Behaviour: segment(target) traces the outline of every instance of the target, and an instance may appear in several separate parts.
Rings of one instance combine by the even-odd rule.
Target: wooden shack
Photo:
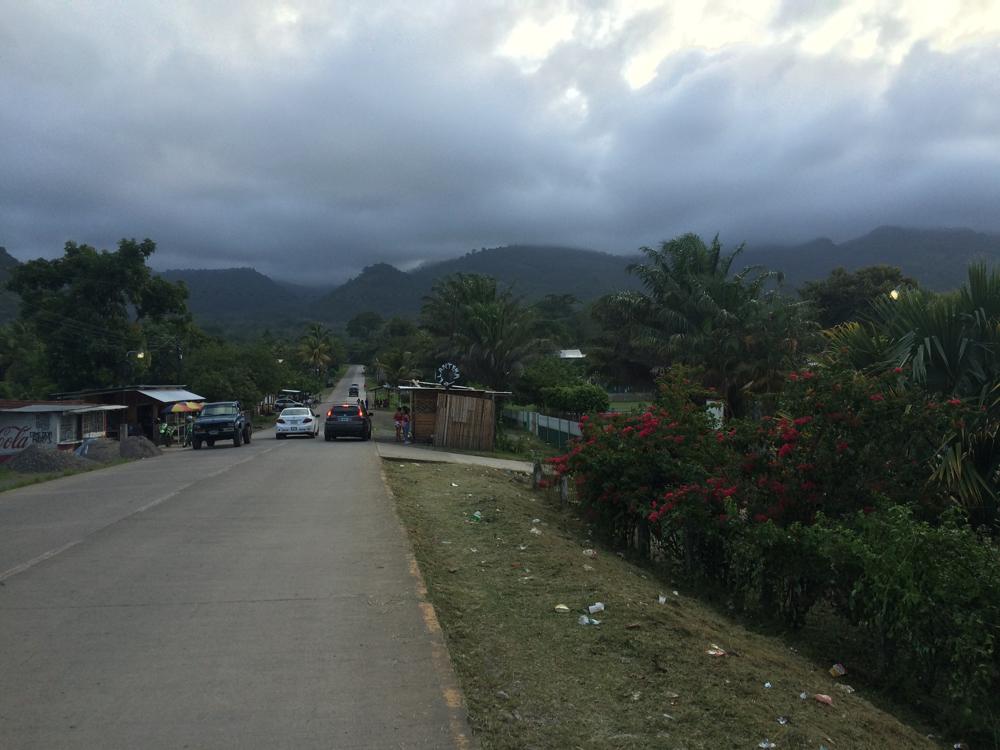
[[[400,386],[401,395],[409,398],[411,413],[411,439],[415,442],[431,443],[436,447],[469,450],[491,451],[495,444],[496,414],[496,398],[510,393],[454,386],[447,389],[437,384],[417,382],[409,386]]]

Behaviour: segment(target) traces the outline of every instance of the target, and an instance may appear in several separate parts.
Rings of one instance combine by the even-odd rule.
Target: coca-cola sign
[[[32,436],[31,427],[26,425],[5,425],[0,428],[0,451],[5,452],[17,452],[22,450],[30,445]]]

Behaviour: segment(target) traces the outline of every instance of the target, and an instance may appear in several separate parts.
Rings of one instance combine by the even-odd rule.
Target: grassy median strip
[[[585,528],[560,508],[552,492],[532,491],[527,476],[481,467],[384,461],[385,472],[411,540],[467,699],[471,724],[483,748],[755,748],[768,739],[779,750],[800,748],[863,749],[939,747],[919,732],[871,705],[859,691],[850,693],[826,671],[830,665],[818,665],[791,651],[782,640],[752,633],[647,571],[601,549],[591,558],[584,551],[597,546],[587,540]],[[603,602],[605,609],[589,616],[601,623],[580,625],[585,606]],[[832,706],[816,700],[815,695],[830,696]],[[556,612],[559,603],[570,612]]]

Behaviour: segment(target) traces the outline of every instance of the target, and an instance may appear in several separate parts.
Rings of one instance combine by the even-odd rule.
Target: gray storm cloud
[[[652,82],[633,91],[621,71],[655,27],[639,17],[599,43],[565,40],[530,72],[495,52],[517,20],[520,5],[452,3],[380,6],[376,14],[354,5],[321,4],[285,21],[270,3],[241,4],[211,17],[194,4],[75,7],[36,2],[8,7],[0,33],[0,242],[18,258],[58,255],[67,239],[109,247],[121,236],[151,237],[158,242],[157,268],[253,266],[276,277],[319,282],[342,280],[370,262],[444,258],[481,246],[545,242],[623,252],[687,231],[722,235],[724,241],[795,241],[822,235],[843,239],[885,223],[998,230],[1000,146],[1000,54],[996,44],[976,40],[946,52],[918,42],[896,63],[851,57],[837,50],[807,55],[792,40],[675,51],[663,59]],[[784,28],[832,12],[833,3],[815,2],[805,14],[779,7],[774,26]]]

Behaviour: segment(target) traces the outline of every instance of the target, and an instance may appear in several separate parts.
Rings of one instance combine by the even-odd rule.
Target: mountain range
[[[463,256],[425,265],[407,272],[385,263],[372,264],[346,283],[331,289],[305,287],[274,280],[249,267],[217,270],[171,270],[160,273],[167,280],[185,282],[189,291],[189,307],[197,321],[209,331],[233,335],[252,334],[267,328],[276,333],[299,330],[305,321],[316,321],[337,328],[362,311],[374,311],[384,316],[415,316],[436,280],[455,273],[490,275],[529,302],[550,294],[571,294],[584,303],[618,289],[641,288],[637,279],[627,271],[628,264],[641,261],[642,255],[622,256],[578,248],[518,245],[472,251]],[[883,226],[865,235],[839,244],[825,238],[794,245],[748,245],[733,268],[756,265],[784,272],[786,286],[793,291],[806,281],[822,279],[838,266],[851,270],[878,264],[897,266],[925,287],[939,291],[956,288],[965,280],[968,264],[979,261],[1000,265],[1000,234],[988,234],[965,229],[913,229]],[[4,288],[0,293],[0,320],[10,320],[16,313],[17,297]],[[19,262],[0,248],[0,281]]]

